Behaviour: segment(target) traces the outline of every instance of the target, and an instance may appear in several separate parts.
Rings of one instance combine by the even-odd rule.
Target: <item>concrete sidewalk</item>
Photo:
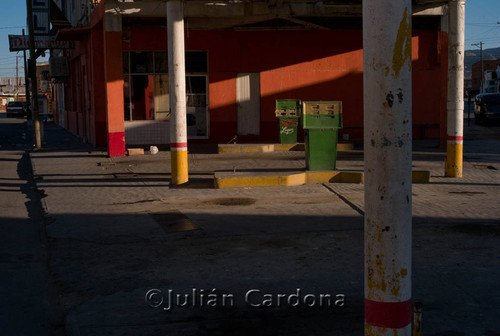
[[[190,184],[185,187],[170,187],[170,153],[107,159],[105,152],[93,150],[56,125],[46,124],[46,149],[30,153],[37,187],[45,192],[46,230],[50,245],[49,265],[52,285],[58,290],[55,306],[58,324],[64,325],[70,335],[361,335],[363,327],[363,184],[330,183],[283,187],[217,189],[213,187],[213,171],[245,171],[262,172],[303,170],[304,151],[259,153],[189,154]],[[442,178],[444,154],[430,141],[416,142],[413,170],[429,170],[432,177],[431,183],[413,185],[414,245],[413,298],[423,303],[423,335],[500,335],[499,317],[500,241],[500,142],[498,128],[466,127],[464,179]],[[279,293],[299,296],[329,294],[346,296],[343,307],[309,306],[302,301],[297,308],[284,303],[276,307]],[[363,160],[361,150],[339,152],[338,170],[363,172]],[[168,307],[169,289],[175,294],[194,293],[199,302],[193,307]],[[251,307],[262,303],[265,293],[272,294],[273,307]],[[231,294],[235,301],[223,308],[221,299]],[[217,307],[208,306],[208,297],[216,293]],[[250,303],[244,297],[251,291]]]

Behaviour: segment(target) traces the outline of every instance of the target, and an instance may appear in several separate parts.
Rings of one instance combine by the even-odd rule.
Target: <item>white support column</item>
[[[450,0],[448,14],[448,83],[447,116],[447,153],[445,165],[445,176],[450,177],[462,177],[463,167],[463,123],[464,103],[463,99],[464,91],[464,41],[465,9],[465,0]]]
[[[411,36],[412,4],[411,0],[363,0],[364,91],[364,144],[365,168],[365,335],[411,335],[411,254],[412,236],[411,232],[412,214],[412,94],[411,65],[412,59]]]
[[[168,62],[169,78],[170,100],[171,115],[170,120],[170,138],[171,160],[172,184],[179,185],[188,182],[187,136],[186,113],[185,65],[184,28],[184,19],[182,2],[178,0],[167,1],[167,21],[168,43]]]

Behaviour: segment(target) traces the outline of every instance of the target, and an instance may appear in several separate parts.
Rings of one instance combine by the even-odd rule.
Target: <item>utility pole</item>
[[[412,0],[371,0],[363,2],[364,97],[365,201],[365,302],[365,336],[410,336],[412,315],[411,294],[412,262],[411,258],[412,244],[412,74],[411,70],[412,56],[411,42],[412,36]]]
[[[25,85],[25,92],[26,102],[29,103],[30,101],[29,82],[28,71],[26,55],[26,50],[23,50],[24,61],[24,65]],[[28,120],[32,120],[32,116],[31,109],[30,107],[27,115]],[[22,33],[23,37],[25,35],[25,31],[23,28]]]
[[[19,64],[18,60],[19,56],[16,56],[16,93],[18,93],[19,89]]]
[[[448,7],[448,74],[447,97],[447,153],[445,163],[445,176],[460,178],[463,176],[463,146],[464,80],[464,54],[465,14],[465,0],[450,0]]]
[[[484,93],[485,91],[485,84],[484,79],[485,81],[484,74],[484,69],[483,50],[483,42],[479,42],[471,45],[474,46],[480,47],[480,51],[481,69],[481,93]]]
[[[171,159],[172,185],[180,185],[188,182],[188,169],[186,111],[185,67],[184,18],[182,4],[181,0],[167,1],[167,22],[168,44],[168,63],[169,63],[170,103],[172,114],[170,121],[170,141]]]
[[[29,67],[31,83],[32,95],[32,116],[34,123],[35,146],[38,150],[42,148],[41,133],[41,127],[39,117],[39,109],[37,96],[38,90],[36,70],[36,62],[34,34],[33,20],[32,5],[32,0],[26,0],[27,7],[27,11],[29,42],[30,57],[29,62]]]

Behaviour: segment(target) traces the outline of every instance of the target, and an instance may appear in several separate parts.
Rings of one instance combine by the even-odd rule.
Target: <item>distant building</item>
[[[472,89],[472,78],[470,77],[466,77],[468,78],[464,78],[464,89],[466,92],[470,92]]]
[[[482,83],[482,78],[481,74],[482,68],[481,61],[472,64],[472,78],[471,76],[472,84],[472,88],[473,92],[477,93],[481,93]],[[495,72],[500,64],[500,60],[483,60],[484,65],[485,77],[488,72]],[[485,86],[488,88],[488,85]]]
[[[6,105],[11,101],[26,101],[25,92],[25,82],[24,77],[19,79],[19,81],[14,77],[10,78],[0,78],[0,112],[6,112]]]
[[[13,95],[17,93],[19,94],[23,94],[24,96],[25,90],[25,81],[24,77],[20,77],[18,83],[15,77],[11,77],[7,78],[3,77],[5,78],[0,78],[0,93],[8,94],[12,94]]]
[[[489,70],[485,71],[485,92],[490,93],[494,93],[499,92],[500,74],[500,65],[494,70]]]
[[[26,91],[25,80],[24,76],[17,79],[15,77],[11,78],[0,78],[0,111],[4,112],[8,102],[13,101],[26,101]],[[52,106],[53,84],[52,86],[49,70],[49,62],[37,62],[38,95],[46,95],[48,100],[49,112]]]

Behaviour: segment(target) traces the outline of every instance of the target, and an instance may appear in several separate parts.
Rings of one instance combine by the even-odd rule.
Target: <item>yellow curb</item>
[[[332,171],[318,171],[320,172],[312,171],[305,172],[307,179],[307,184],[322,183],[352,183],[359,184],[364,182],[364,172]]]
[[[326,183],[333,183],[340,182],[341,180],[341,174],[343,173],[336,171],[307,171],[306,173],[305,171],[306,179],[307,183],[311,184]]]
[[[342,151],[353,150],[354,149],[354,145],[351,143],[338,143],[337,145],[337,149],[338,151]]]
[[[229,144],[219,144],[218,147],[218,152],[219,154],[230,153],[250,153],[269,152],[273,152],[274,150],[274,145],[255,145],[249,144],[247,145],[243,144],[239,145]]]
[[[251,187],[267,186],[271,186],[280,185],[280,176],[275,176],[273,177],[236,177],[232,178],[228,177],[224,178],[214,178],[214,185],[216,189],[231,188],[239,188],[253,186]]]
[[[296,186],[306,184],[335,183],[362,183],[363,179],[363,173],[359,172],[341,172],[335,171],[315,172],[307,172],[293,173],[282,175],[272,175],[262,176],[262,174],[251,176],[224,172],[214,172],[214,187],[218,189],[227,188],[256,187],[269,186]]]
[[[275,144],[274,147],[274,151],[305,151],[305,145],[302,143],[298,143],[296,144]]]
[[[214,186],[216,189],[231,188],[254,187],[275,186],[296,186],[306,184],[339,183],[351,183],[360,184],[364,183],[364,172],[332,171],[308,171],[278,175],[272,175],[269,173],[256,173],[252,176],[248,175],[250,173],[241,173],[219,172],[214,172]],[[430,182],[430,171],[412,171],[412,183],[425,183]]]
[[[305,151],[305,145],[303,143],[299,143],[295,144],[218,144],[218,154],[231,153],[257,153],[262,152],[285,151]],[[354,146],[352,143],[337,143],[337,151],[353,150]]]
[[[239,175],[245,173],[238,173],[214,172],[214,185],[216,189],[229,188],[254,187],[271,186],[288,186],[301,185],[305,183],[305,174],[303,173],[279,175],[270,175],[263,173],[258,173],[252,176],[246,175]]]
[[[415,183],[426,183],[430,182],[430,171],[412,171],[412,182]]]
[[[300,173],[298,174],[294,174],[287,176],[286,180],[284,185],[289,186],[295,186],[302,185],[307,183],[307,175],[304,173]]]

